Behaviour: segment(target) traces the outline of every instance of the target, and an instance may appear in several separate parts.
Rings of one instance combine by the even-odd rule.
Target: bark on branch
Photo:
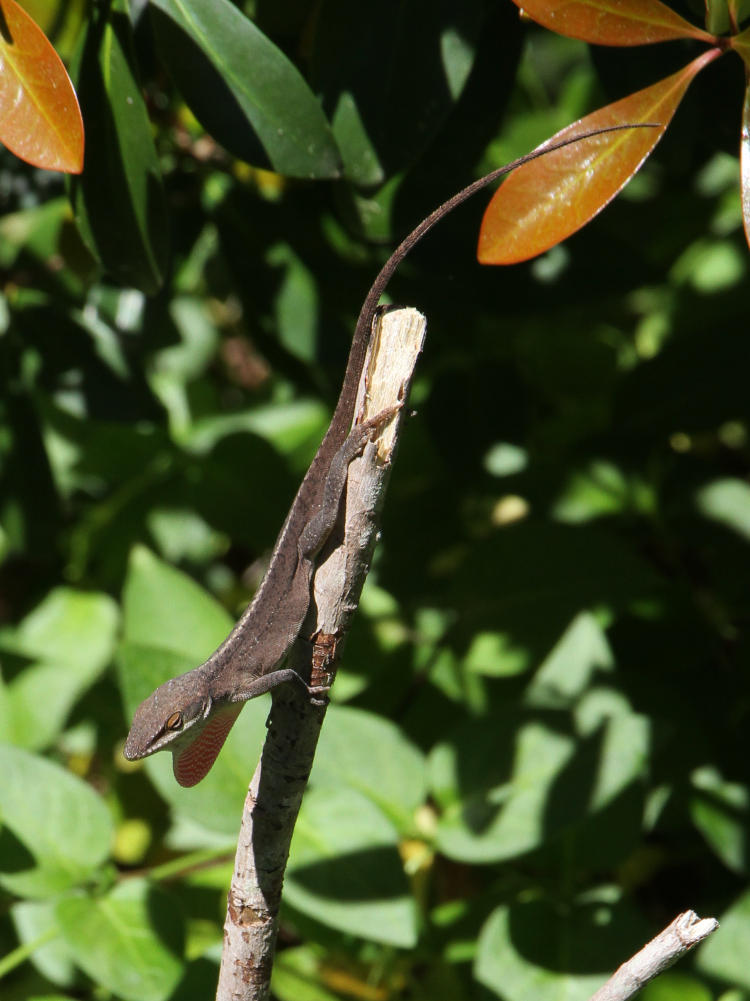
[[[670,966],[696,945],[718,928],[718,921],[712,918],[701,919],[691,910],[680,914],[660,933],[636,954],[619,967],[610,979],[591,997],[589,1001],[625,1001],[635,995],[649,982]]]
[[[282,886],[294,826],[312,763],[326,707],[312,704],[301,686],[284,685],[274,689],[266,741],[245,802],[224,929],[224,947],[216,1001],[264,1001],[268,998]],[[339,523],[319,558],[314,580],[311,609],[301,635],[292,652],[289,663],[303,677],[334,675],[341,649],[341,640],[356,609],[376,540],[378,515],[384,496],[393,453],[404,414],[403,409],[350,466],[346,496]],[[360,387],[360,415],[363,420],[405,400],[426,329],[425,318],[414,309],[384,311],[377,317]]]

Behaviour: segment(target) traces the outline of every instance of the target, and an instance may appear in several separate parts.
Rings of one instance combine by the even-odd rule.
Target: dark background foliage
[[[304,77],[269,83],[277,56],[232,48],[238,34],[213,2],[202,5],[220,40],[210,62],[204,29],[187,32],[171,0],[51,11],[50,34],[73,64],[88,133],[85,175],[71,186],[1,155],[0,269],[6,298],[0,314],[0,645],[3,671],[0,692],[0,947],[4,997],[198,998],[211,995],[233,839],[268,707],[252,702],[210,777],[193,791],[177,789],[167,760],[129,767],[120,754],[133,706],[161,679],[200,663],[246,604],[335,401],[358,308],[393,243],[462,184],[528,149],[584,113],[686,63],[688,44],[600,51],[521,24],[511,3],[260,1],[245,11]],[[746,894],[748,783],[748,421],[747,262],[736,181],[738,61],[721,60],[698,77],[662,144],[626,192],[589,227],[538,261],[508,269],[480,269],[473,256],[484,196],[449,217],[401,267],[388,294],[427,313],[428,335],[383,519],[383,538],[352,634],[294,842],[274,988],[281,1001],[345,998],[584,998],[643,941],[688,906],[723,919],[718,936],[643,995],[652,999],[740,999],[749,989],[750,899]],[[268,120],[252,122],[243,103],[243,79],[260,88]],[[272,146],[282,129],[311,130],[299,152]],[[317,94],[332,131],[303,102]]]

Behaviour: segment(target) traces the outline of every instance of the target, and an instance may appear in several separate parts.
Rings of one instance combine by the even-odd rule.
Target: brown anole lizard
[[[245,702],[287,681],[306,682],[282,663],[299,634],[309,606],[315,559],[336,521],[350,462],[398,408],[383,412],[368,421],[356,423],[355,403],[374,316],[380,299],[392,275],[409,252],[434,225],[472,195],[516,167],[563,146],[609,131],[636,126],[624,125],[592,132],[541,148],[487,174],[458,192],[421,221],[394,251],[377,276],[364,301],[356,325],[341,392],[328,429],[294,499],[275,546],[266,575],[253,600],[221,646],[202,665],[161,685],[138,707],[123,751],[129,760],[138,759],[164,749],[172,750],[174,775],[182,786],[192,786],[202,779],[210,769]],[[323,691],[306,686],[312,696]]]

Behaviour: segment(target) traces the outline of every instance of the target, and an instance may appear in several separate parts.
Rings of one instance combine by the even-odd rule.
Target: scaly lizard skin
[[[192,786],[201,780],[210,769],[245,702],[289,680],[305,683],[296,673],[282,665],[301,628],[309,607],[315,558],[335,523],[349,464],[383,423],[392,417],[398,408],[380,414],[370,421],[354,425],[356,397],[373,321],[380,297],[400,262],[433,226],[469,197],[516,167],[563,146],[609,131],[636,126],[623,125],[588,133],[544,147],[494,171],[460,191],[425,218],[396,249],[377,276],[363,304],[356,325],[340,396],[328,429],[296,495],[277,540],[266,575],[253,600],[222,645],[202,665],[161,685],[137,708],[124,750],[126,758],[134,761],[166,748],[172,752],[174,773],[181,786]],[[312,696],[321,692],[306,686]]]

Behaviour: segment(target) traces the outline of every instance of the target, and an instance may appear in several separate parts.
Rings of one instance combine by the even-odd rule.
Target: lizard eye
[[[171,731],[176,731],[182,729],[183,721],[182,712],[176,711],[167,718],[165,725],[165,729]]]

